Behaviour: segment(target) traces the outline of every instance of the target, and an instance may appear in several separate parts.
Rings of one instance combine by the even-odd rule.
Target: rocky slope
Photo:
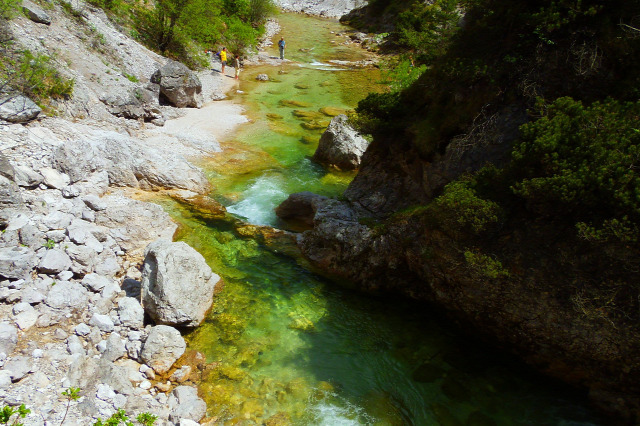
[[[306,0],[302,1],[280,0],[275,0],[275,3],[284,10],[304,13],[321,16],[338,18],[348,13],[352,10],[363,6],[367,4],[367,0]]]
[[[118,30],[101,11],[76,0],[65,7],[55,2],[44,9],[31,3],[30,8],[48,16],[49,25],[20,16],[8,23],[15,45],[55,57],[57,67],[76,82],[72,98],[56,103],[58,117],[39,115],[37,120],[19,124],[0,120],[0,317],[0,404],[11,406],[26,405],[32,412],[22,421],[26,425],[60,424],[66,415],[65,424],[90,425],[100,416],[103,420],[122,407],[132,418],[145,411],[158,416],[158,425],[192,425],[203,418],[206,410],[192,380],[206,364],[198,354],[185,354],[190,360],[173,364],[185,351],[185,342],[168,319],[159,327],[145,321],[141,300],[142,287],[151,295],[158,272],[144,278],[142,270],[145,246],[158,239],[171,240],[176,226],[159,206],[129,198],[137,190],[172,190],[187,198],[211,190],[203,172],[191,163],[191,159],[221,151],[210,130],[217,128],[227,129],[244,120],[235,106],[218,106],[219,118],[203,125],[197,112],[190,116],[184,110],[159,103],[159,87],[149,84],[150,78],[166,61]],[[224,97],[223,78],[208,71],[195,77],[201,82],[204,102]],[[61,393],[72,387],[80,388],[79,399],[69,402]],[[202,319],[206,307],[202,306],[188,318]],[[193,275],[216,278],[211,272],[198,270]],[[176,127],[176,120],[191,127],[185,132]],[[212,106],[201,109],[210,116]]]

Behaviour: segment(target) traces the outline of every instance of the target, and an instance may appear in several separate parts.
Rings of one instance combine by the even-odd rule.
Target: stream
[[[201,395],[208,403],[208,415],[219,420],[220,424],[321,425],[587,425],[604,423],[588,407],[585,394],[544,377],[504,353],[498,352],[448,324],[442,316],[410,301],[373,298],[344,289],[304,269],[291,258],[265,247],[259,240],[238,232],[237,221],[279,227],[273,209],[291,193],[306,190],[329,196],[339,196],[355,174],[326,170],[310,161],[322,131],[335,114],[352,108],[370,91],[383,90],[378,69],[354,69],[328,62],[332,59],[354,61],[366,59],[366,51],[353,44],[344,45],[346,28],[333,21],[285,13],[278,17],[287,43],[286,57],[293,61],[280,66],[263,66],[247,69],[241,76],[240,90],[233,98],[244,106],[251,122],[240,127],[233,137],[223,143],[223,155],[204,160],[203,166],[215,188],[211,196],[224,205],[233,217],[207,215],[194,208],[167,199],[161,202],[181,227],[176,237],[198,250],[224,281],[224,289],[215,295],[214,306],[202,326],[186,335],[188,348],[202,352],[215,367],[199,385]],[[257,73],[268,73],[270,82],[256,82]],[[275,42],[270,54],[278,55]]]

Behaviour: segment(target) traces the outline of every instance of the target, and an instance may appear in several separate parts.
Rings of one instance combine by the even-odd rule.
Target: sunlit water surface
[[[303,269],[290,258],[266,249],[256,239],[239,234],[232,220],[213,218],[166,200],[164,206],[182,226],[177,237],[197,249],[224,280],[224,290],[215,296],[214,306],[203,325],[187,336],[189,348],[201,351],[216,368],[200,386],[201,395],[207,402],[210,416],[218,419],[220,424],[317,425],[597,425],[598,419],[586,407],[585,399],[574,390],[540,377],[518,362],[496,352],[447,325],[446,320],[425,307],[398,300],[381,300],[344,290]],[[280,67],[261,67],[248,70],[243,76],[237,96],[253,122],[242,127],[224,147],[226,152],[204,164],[216,189],[212,196],[224,204],[232,215],[254,224],[277,225],[273,209],[291,193],[306,190],[332,196],[340,195],[354,174],[327,171],[309,160],[330,117],[320,109],[332,106],[331,114],[352,108],[369,91],[380,90],[376,69],[356,70],[330,64],[329,59],[360,60],[366,56],[361,48],[341,45],[345,38],[334,34],[346,31],[339,23],[296,15],[279,16],[288,45],[287,57],[297,62]],[[267,73],[272,81],[259,83],[253,80],[258,73]]]

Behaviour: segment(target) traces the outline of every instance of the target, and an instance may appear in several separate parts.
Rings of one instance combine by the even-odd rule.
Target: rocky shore
[[[46,11],[31,3],[25,3],[26,16],[11,20],[9,30],[16,44],[37,54],[55,54],[56,67],[75,82],[72,98],[51,103],[56,112],[48,116],[32,103],[5,101],[0,106],[0,300],[0,404],[16,408],[23,404],[31,411],[22,421],[25,425],[92,424],[123,409],[131,419],[144,412],[157,416],[156,425],[215,424],[215,419],[206,420],[206,404],[198,397],[196,383],[203,372],[210,368],[201,354],[189,352],[178,328],[198,326],[211,303],[211,295],[219,278],[193,249],[170,243],[177,226],[160,206],[134,199],[143,191],[164,191],[185,200],[211,190],[204,173],[191,162],[222,151],[217,139],[247,119],[237,105],[220,101],[235,83],[216,72],[187,73],[178,65],[148,50],[116,28],[102,11],[78,0],[63,6],[56,4]],[[359,2],[313,2],[280,4],[285,9],[327,16],[340,16]],[[266,41],[280,30],[276,21],[269,22]],[[189,81],[175,92],[171,79]],[[194,286],[206,290],[192,295]],[[190,293],[188,300],[179,296]]]
[[[14,42],[39,54],[57,52],[58,65],[66,76],[75,80],[74,94],[69,100],[56,103],[57,116],[47,116],[34,106],[35,120],[10,113],[11,103],[3,103],[5,121],[0,121],[0,292],[0,404],[17,408],[23,403],[31,412],[21,421],[28,425],[91,425],[123,408],[131,420],[145,411],[158,417],[156,425],[194,425],[206,416],[206,404],[198,397],[194,370],[207,368],[202,356],[188,352],[178,328],[197,326],[211,304],[213,288],[219,280],[195,250],[170,243],[177,226],[160,206],[135,199],[135,191],[178,191],[183,199],[211,190],[204,173],[190,162],[221,150],[216,138],[245,120],[239,107],[228,103],[211,104],[211,100],[224,98],[233,83],[212,70],[192,75],[193,86],[176,95],[190,97],[189,105],[205,107],[186,109],[159,103],[159,91],[166,90],[157,71],[173,65],[118,31],[101,11],[81,2],[70,4],[81,18],[75,20],[58,5],[45,12],[32,5],[30,9],[48,16],[48,24],[20,16],[9,23]],[[176,302],[176,295],[190,293],[187,306]],[[77,398],[63,395],[78,387]],[[176,280],[176,271],[182,278],[192,270],[188,280]],[[161,260],[178,256],[180,264]],[[206,288],[206,292],[194,292],[192,287]],[[93,38],[104,41],[97,49]]]

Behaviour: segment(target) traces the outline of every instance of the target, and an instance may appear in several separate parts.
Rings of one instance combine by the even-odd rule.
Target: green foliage
[[[415,49],[416,65],[426,60],[429,67],[414,84],[399,86],[406,87],[396,99],[398,104],[392,108],[371,108],[374,98],[365,100],[361,109],[366,113],[364,120],[371,128],[370,133],[387,135],[384,143],[411,143],[426,160],[443,151],[453,137],[466,133],[480,113],[490,115],[506,105],[523,104],[532,105],[537,96],[552,99],[562,96],[570,96],[590,103],[610,96],[617,99],[631,100],[640,98],[640,38],[633,18],[640,15],[640,2],[606,2],[602,0],[546,0],[538,2],[519,0],[506,2],[501,0],[461,0],[457,3],[465,10],[463,26],[458,28],[452,4],[439,2],[429,5],[422,2],[410,2],[410,9],[400,13],[396,36],[403,49]],[[447,24],[441,25],[418,17],[437,12]],[[375,3],[387,3],[386,11],[392,3],[380,0]],[[398,128],[406,129],[401,134]]]
[[[414,4],[407,10],[399,14],[396,24],[399,45],[414,52],[420,58],[421,62],[427,62],[440,55],[445,51],[449,41],[458,28],[457,24],[460,19],[459,5],[460,1],[456,0],[436,0],[432,2],[418,2]]]
[[[93,426],[118,426],[122,424],[126,426],[133,426],[134,424],[129,418],[126,414],[125,410],[119,409],[118,411],[111,415],[111,417],[104,421],[100,418],[95,422]],[[140,414],[136,417],[136,421],[145,426],[153,426],[158,417],[145,412]]]
[[[0,0],[0,19],[10,19],[14,17],[19,9],[22,2],[19,0]]]
[[[74,81],[61,75],[54,66],[52,58],[45,55],[36,55],[26,50],[13,55],[6,55],[0,65],[0,80],[6,81],[11,90],[24,94],[32,99],[41,106],[46,107],[52,99],[61,99],[69,97],[73,93]]]
[[[134,83],[135,83],[139,82],[138,78],[134,75],[123,72],[123,76],[124,76],[130,81]],[[137,91],[136,94],[138,93]]]
[[[495,279],[503,277],[509,277],[509,272],[503,268],[502,264],[500,261],[489,256],[476,251],[465,251],[464,256],[468,266],[484,278]]]
[[[71,387],[66,390],[62,392],[62,395],[66,397],[69,401],[73,400],[74,401],[79,399],[80,398],[79,391],[80,393],[80,388],[76,387]]]
[[[19,418],[25,418],[30,412],[23,403],[16,409],[9,406],[3,406],[0,412],[0,424],[12,425],[13,426],[21,426],[24,424],[19,422]],[[11,422],[12,417],[13,417],[13,421]]]
[[[609,100],[586,106],[581,102],[566,97],[558,99],[550,105],[539,104],[538,113],[543,115],[537,120],[522,127],[522,143],[514,149],[512,169],[517,170],[518,179],[513,183],[513,192],[527,201],[528,205],[538,214],[545,216],[565,215],[574,218],[582,235],[591,239],[614,238],[622,240],[637,240],[637,227],[640,217],[640,131],[638,124],[640,113],[640,103]]]
[[[435,199],[431,206],[433,212],[444,229],[452,231],[461,231],[475,234],[479,234],[498,222],[501,211],[499,206],[496,202],[479,197],[477,192],[473,187],[475,181],[469,178],[453,181],[446,186],[442,195]]]
[[[220,45],[227,45],[229,52],[242,54],[256,42],[263,29],[262,25],[269,14],[274,12],[275,8],[271,0],[243,0],[239,1],[217,0],[156,0],[151,7],[136,7],[134,15],[135,36],[148,46],[191,65],[204,64],[204,58],[194,57],[195,52],[200,52],[205,49],[218,50]]]
[[[374,134],[385,127],[391,128],[390,131],[394,131],[398,129],[391,120],[399,106],[400,93],[396,92],[389,92],[387,93],[371,93],[364,99],[359,102],[356,108],[356,116],[351,119],[353,123],[363,134]]]
[[[224,34],[224,39],[229,51],[232,52],[244,52],[249,47],[255,44],[255,42],[259,34],[251,25],[248,25],[236,17],[228,19],[228,26],[227,30]]]
[[[49,249],[53,249],[55,246],[55,241],[48,239],[44,245],[45,248]]]
[[[67,404],[66,408],[65,413],[61,422],[61,426],[64,422],[67,416],[70,406],[71,402],[74,401],[78,400],[80,397],[79,392],[80,394],[80,388],[75,387],[71,387],[66,390],[62,392],[62,394],[67,400]],[[56,284],[54,282],[52,285]]]
[[[145,426],[153,426],[157,420],[157,416],[155,416],[147,412],[139,414],[136,418],[136,420],[141,424]]]
[[[406,89],[416,81],[427,68],[425,64],[416,66],[414,61],[409,57],[400,56],[399,58],[388,60],[384,65],[382,73],[382,82],[388,84],[391,91],[396,92]]]

